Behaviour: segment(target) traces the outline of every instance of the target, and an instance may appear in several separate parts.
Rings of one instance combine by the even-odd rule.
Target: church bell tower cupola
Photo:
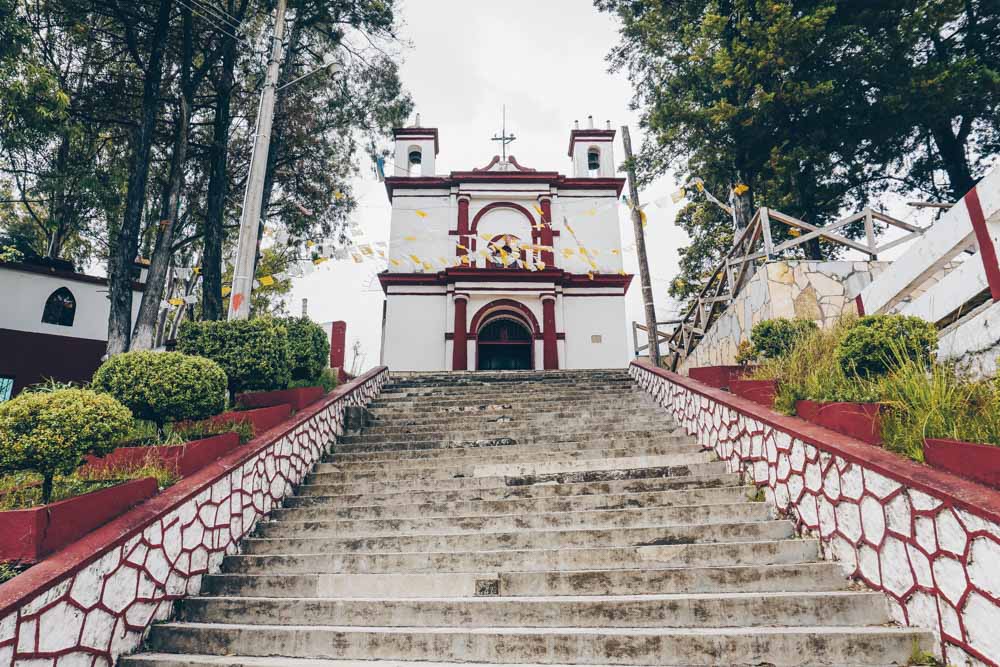
[[[569,156],[573,161],[573,176],[577,178],[611,178],[615,176],[615,165],[613,153],[613,142],[616,132],[610,127],[610,120],[606,124],[606,129],[595,128],[592,115],[587,117],[587,128],[581,129],[578,121],[574,123],[574,128],[570,133]]]
[[[395,143],[393,175],[397,177],[427,177],[435,175],[435,168],[436,156],[439,150],[438,129],[421,127],[419,113],[414,126],[393,129]]]

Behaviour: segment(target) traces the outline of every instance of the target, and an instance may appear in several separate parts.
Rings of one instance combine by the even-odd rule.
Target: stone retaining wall
[[[845,313],[856,313],[855,296],[885,268],[887,262],[782,260],[770,262],[759,268],[737,297],[717,319],[689,356],[681,361],[679,368],[682,372],[691,367],[735,364],[738,343],[749,340],[752,327],[760,321],[773,318],[800,318],[812,320],[824,327],[833,326]]]
[[[840,562],[847,574],[888,595],[893,616],[901,624],[932,628],[939,638],[945,663],[958,667],[969,665],[1000,665],[1000,492],[924,466],[848,437],[771,410],[685,377],[652,367],[645,360],[633,362],[629,373],[703,446],[712,448],[730,467],[763,488],[780,513],[794,520],[801,534],[819,537],[825,558]]]
[[[238,542],[300,482],[343,430],[345,408],[354,405],[366,405],[388,380],[388,370],[382,366],[341,387],[282,424],[258,436],[244,446],[0,586],[0,664],[39,667],[111,667],[117,657],[138,647],[152,623],[170,617],[174,600],[200,591],[202,575],[217,572],[224,556],[238,551]]]

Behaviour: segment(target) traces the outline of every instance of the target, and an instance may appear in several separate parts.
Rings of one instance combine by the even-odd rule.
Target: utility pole
[[[622,126],[621,130],[624,149],[631,207],[631,215],[636,243],[636,248],[649,344],[648,345],[649,359],[658,368],[660,364],[659,345],[659,336],[656,326],[656,318],[643,229],[630,136],[628,126]]]
[[[258,113],[256,131],[249,174],[243,204],[228,315],[229,320],[248,319],[257,246],[258,231],[261,220],[262,197],[271,137],[277,85],[281,64],[287,0],[277,0],[270,57]]]

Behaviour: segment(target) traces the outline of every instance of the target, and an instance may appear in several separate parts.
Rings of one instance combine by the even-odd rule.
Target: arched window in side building
[[[74,321],[76,305],[75,299],[70,290],[65,287],[61,287],[52,292],[46,301],[42,317],[42,322],[44,323],[62,326],[72,326]]]
[[[590,147],[587,152],[588,174],[591,177],[596,177],[600,175],[600,149],[596,147]]]

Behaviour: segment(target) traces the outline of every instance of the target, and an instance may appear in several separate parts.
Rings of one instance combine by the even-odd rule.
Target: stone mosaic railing
[[[728,393],[653,366],[644,360],[631,363],[630,375],[704,447],[712,448],[731,468],[764,489],[781,514],[795,521],[800,533],[820,538],[825,558],[840,562],[847,574],[887,594],[894,619],[902,624],[933,629],[939,637],[942,656],[947,665],[1000,665],[1000,493],[916,463],[794,417],[785,416]]]
[[[237,552],[238,542],[297,486],[343,430],[346,407],[367,404],[381,389],[390,374],[381,366],[340,387],[280,425],[261,434],[242,447],[0,586],[0,665],[112,667],[118,656],[138,648],[152,622],[169,618],[174,600],[199,591],[203,574],[218,572],[223,556]]]

